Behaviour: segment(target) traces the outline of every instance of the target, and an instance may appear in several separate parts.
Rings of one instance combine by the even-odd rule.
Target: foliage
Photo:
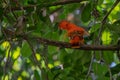
[[[43,44],[34,39],[34,37],[39,37],[44,38],[50,40],[68,42],[68,38],[64,36],[66,32],[62,31],[58,28],[58,23],[62,20],[68,20],[78,25],[83,27],[90,33],[90,37],[85,37],[85,44],[98,44],[98,38],[100,38],[99,44],[104,45],[108,45],[106,46],[116,45],[118,40],[120,36],[120,4],[116,5],[116,6],[108,16],[104,25],[100,36],[99,30],[101,29],[103,17],[108,13],[115,1],[116,0],[67,0],[69,1],[63,0],[1,0],[0,3],[0,79],[3,80],[86,80],[112,80],[112,78],[115,80],[119,80],[120,75],[119,74],[120,71],[119,66],[120,66],[119,61],[120,56],[119,55],[119,51],[90,51],[75,49],[71,49],[59,47],[52,46],[45,43]]]

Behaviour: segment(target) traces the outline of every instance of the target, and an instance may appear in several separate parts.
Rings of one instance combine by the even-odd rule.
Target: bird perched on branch
[[[84,29],[83,28],[76,25],[72,23],[65,20],[61,21],[59,24],[59,28],[67,31],[67,35],[70,39],[70,44],[71,44],[73,48],[78,48],[81,46],[79,45],[84,45],[84,37],[85,35],[89,36],[89,33]]]

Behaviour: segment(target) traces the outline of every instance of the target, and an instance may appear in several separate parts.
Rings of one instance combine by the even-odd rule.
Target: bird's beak
[[[86,31],[84,31],[84,36],[90,36],[90,34]]]

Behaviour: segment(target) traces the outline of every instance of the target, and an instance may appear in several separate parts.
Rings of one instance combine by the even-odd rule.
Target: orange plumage
[[[86,30],[85,32],[85,28],[84,30],[83,28],[78,26],[74,24],[64,20],[63,22],[62,20],[59,24],[59,28],[62,29],[63,29],[67,31],[67,36],[70,37],[70,44],[74,47],[76,48],[77,46],[77,48],[81,46],[78,45],[83,45],[84,44],[84,40],[83,36],[85,35],[89,35],[89,34]]]

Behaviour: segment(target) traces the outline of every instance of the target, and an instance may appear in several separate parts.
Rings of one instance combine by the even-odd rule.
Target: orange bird
[[[59,28],[62,29],[66,30],[67,31],[67,35],[70,39],[70,44],[71,44],[73,48],[78,48],[81,46],[79,45],[84,45],[84,40],[83,36],[86,35],[88,36],[89,34],[86,30],[81,27],[78,26],[65,20],[61,21],[59,24]]]

